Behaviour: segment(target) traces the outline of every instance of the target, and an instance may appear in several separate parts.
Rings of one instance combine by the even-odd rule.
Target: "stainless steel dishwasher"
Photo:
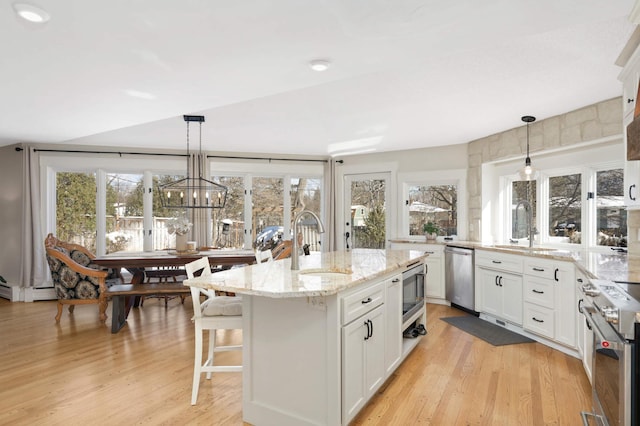
[[[465,247],[451,246],[447,245],[445,248],[445,275],[446,297],[451,303],[452,306],[459,308],[475,315],[479,315],[475,310],[474,258],[474,249]]]

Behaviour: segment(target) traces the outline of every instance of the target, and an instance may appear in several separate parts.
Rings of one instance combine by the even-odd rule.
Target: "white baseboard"
[[[20,288],[16,284],[15,286],[8,284],[0,284],[0,297],[12,301],[19,301],[20,293]]]
[[[24,289],[24,301],[27,302],[39,301],[52,300],[57,300],[54,287],[38,288],[31,287]]]
[[[7,284],[0,284],[0,297],[11,301],[12,302],[29,302],[45,300],[56,300],[56,295],[53,287],[37,288],[23,288],[17,285]]]

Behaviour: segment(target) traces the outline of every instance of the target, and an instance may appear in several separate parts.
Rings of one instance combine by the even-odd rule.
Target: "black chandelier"
[[[159,190],[161,203],[164,208],[184,209],[197,208],[224,208],[228,192],[227,187],[206,179],[202,175],[203,168],[202,147],[202,124],[205,120],[205,116],[188,115],[184,115],[184,120],[187,124],[187,176],[183,178],[170,183],[159,186]],[[196,162],[198,171],[197,177],[193,175],[192,165],[193,161],[190,154],[189,139],[189,127],[191,122],[198,122],[200,131],[199,138],[199,155]]]

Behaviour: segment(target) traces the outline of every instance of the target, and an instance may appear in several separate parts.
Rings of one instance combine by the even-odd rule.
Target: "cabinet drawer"
[[[345,325],[375,308],[383,304],[384,300],[384,284],[383,282],[370,286],[342,298],[342,324]]]
[[[476,265],[499,270],[517,273],[523,273],[523,261],[521,256],[482,250],[475,250],[475,263]]]
[[[524,303],[524,317],[523,326],[525,330],[553,339],[554,337],[554,311],[550,309],[542,307],[526,302]]]
[[[547,308],[554,309],[554,282],[550,280],[529,277],[525,277],[524,294],[524,301],[537,304]]]
[[[555,273],[556,267],[554,262],[548,260],[531,257],[527,257],[524,263],[524,273],[528,275],[539,277],[551,280],[555,280]]]

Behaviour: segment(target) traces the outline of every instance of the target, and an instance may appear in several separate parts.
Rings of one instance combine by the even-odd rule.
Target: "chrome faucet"
[[[296,214],[293,221],[293,240],[292,244],[291,265],[291,270],[299,270],[299,256],[298,237],[297,239],[298,231],[298,225],[300,220],[303,215],[308,214],[314,217],[317,223],[318,231],[320,234],[325,232],[323,223],[317,215],[311,210],[304,209]]]
[[[533,229],[534,229],[532,221],[533,221],[531,204],[527,200],[522,200],[517,203],[515,210],[516,216],[516,226],[517,228],[518,218],[517,212],[520,205],[523,206],[527,215],[527,229],[529,241],[529,248],[533,247],[534,232]]]

